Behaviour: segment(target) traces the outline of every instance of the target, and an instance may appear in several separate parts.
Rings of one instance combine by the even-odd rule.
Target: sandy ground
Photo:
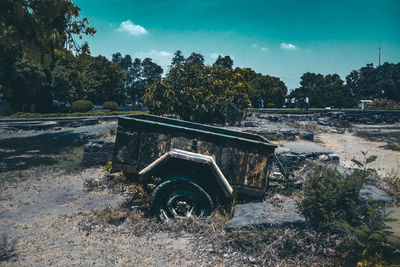
[[[117,208],[126,200],[126,196],[122,193],[100,190],[88,191],[84,184],[87,179],[99,179],[103,174],[103,168],[90,168],[76,174],[46,173],[28,170],[23,174],[30,178],[10,185],[3,184],[0,193],[0,234],[7,234],[8,238],[16,241],[15,256],[5,262],[0,262],[0,266],[241,266],[232,259],[216,252],[209,254],[212,250],[202,238],[194,234],[172,235],[167,232],[156,232],[150,231],[139,233],[132,230],[131,223],[127,219],[120,225],[108,224],[90,224],[92,210],[101,210],[107,207]]]
[[[350,159],[364,160],[361,151],[368,152],[367,156],[375,155],[379,156],[375,162],[369,164],[368,167],[376,169],[379,176],[384,177],[398,175],[400,175],[400,151],[394,151],[381,148],[386,144],[383,142],[372,142],[356,136],[351,133],[342,134],[327,132],[317,133],[315,137],[322,145],[330,150],[334,153],[339,155],[341,165],[353,168],[357,166]]]
[[[88,216],[91,211],[104,209],[105,207],[118,208],[128,197],[122,193],[105,190],[96,190],[88,192],[84,185],[86,180],[97,179],[103,175],[103,168],[92,168],[83,170],[75,174],[65,174],[58,172],[40,172],[34,169],[10,172],[6,175],[21,175],[27,178],[11,184],[2,184],[0,192],[0,234],[7,234],[10,239],[16,240],[16,247],[15,256],[6,262],[0,262],[0,266],[243,266],[243,262],[234,258],[234,252],[228,251],[213,251],[209,240],[201,240],[202,236],[194,234],[187,234],[175,236],[167,232],[152,232],[140,234],[132,230],[132,226],[128,219],[119,225],[107,224],[92,226],[90,231],[86,231]],[[355,136],[350,133],[342,134],[327,132],[320,132],[315,137],[321,144],[340,156],[340,161],[344,166],[353,167],[352,157],[362,161],[362,155],[360,151],[368,151],[368,155],[378,155],[378,160],[369,166],[376,168],[379,174],[385,176],[399,171],[400,161],[400,152],[391,151],[379,147],[384,143],[371,142]]]

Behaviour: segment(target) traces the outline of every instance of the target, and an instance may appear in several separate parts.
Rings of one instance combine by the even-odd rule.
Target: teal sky
[[[218,54],[231,56],[234,61],[234,67],[249,67],[258,72],[279,77],[285,82],[289,89],[297,88],[302,74],[309,71],[322,74],[337,73],[344,79],[349,72],[368,63],[378,64],[378,46],[382,49],[381,62],[400,63],[400,0],[338,0],[334,1],[314,0],[275,0],[271,1],[239,0],[222,1],[216,0],[102,0],[74,0],[81,9],[81,16],[89,18],[91,26],[97,29],[96,36],[87,38],[93,55],[100,54],[109,58],[116,52],[142,58],[149,57],[162,66],[165,73],[175,50],[181,50],[187,58],[193,51],[203,54],[207,64],[212,64]]]

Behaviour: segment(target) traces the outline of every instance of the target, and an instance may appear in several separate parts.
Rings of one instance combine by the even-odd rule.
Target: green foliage
[[[226,56],[222,57],[220,54],[213,65],[213,67],[220,67],[225,68],[232,69],[233,64],[233,60],[229,57],[231,56]]]
[[[40,0],[28,0],[26,1],[2,1],[0,13],[0,95],[9,102],[14,110],[30,111],[30,105],[34,104],[39,108],[35,111],[49,111],[51,107],[51,101],[55,96],[61,100],[74,101],[85,96],[74,96],[80,79],[76,73],[71,71],[71,65],[61,66],[55,62],[74,51],[88,54],[89,50],[87,42],[81,45],[76,42],[75,36],[82,40],[83,35],[94,35],[97,30],[88,26],[89,22],[87,18],[79,18],[80,9],[73,1],[57,0],[52,1]],[[65,49],[66,44],[69,50]]]
[[[183,119],[204,122],[215,122],[222,123],[236,116],[235,112],[228,102],[228,99],[235,104],[244,114],[244,110],[251,104],[257,104],[261,99],[279,105],[283,103],[286,92],[286,86],[277,78],[258,74],[250,69],[243,69],[237,68],[233,70],[231,68],[230,58],[222,58],[221,56],[213,66],[205,66],[203,56],[199,54],[193,53],[186,60],[178,50],[171,64],[170,69],[165,78],[157,78],[153,80],[153,83],[147,86],[143,99],[142,99],[151,112],[155,114],[173,114]]]
[[[75,112],[87,112],[93,109],[93,103],[91,101],[85,100],[77,100],[79,101],[75,101],[72,105],[72,110]]]
[[[125,75],[124,87],[129,99],[133,103],[140,103],[145,91],[145,87],[150,85],[154,79],[160,78],[163,70],[159,65],[153,62],[151,58],[146,58],[142,61],[137,57],[132,63],[132,59],[130,55],[125,55],[124,57],[118,52],[112,55],[112,62],[118,65]]]
[[[87,55],[80,55],[79,60],[83,66],[83,78],[82,85],[84,93],[87,94],[87,99],[99,104],[105,101],[110,101],[121,102],[126,96],[124,90],[124,82],[125,76],[121,69],[103,56],[91,57]]]
[[[395,102],[395,101],[387,99],[383,99],[379,100],[380,99],[376,99],[372,101],[374,102],[368,104],[367,107],[368,110],[400,110],[400,104]]]
[[[104,109],[112,111],[117,111],[118,109],[118,104],[115,102],[111,101],[107,101],[103,103],[103,109]]]
[[[366,203],[361,203],[359,199],[359,192],[366,178],[365,167],[366,161],[371,162],[376,158],[372,156],[363,161],[365,163],[360,162],[360,167],[365,168],[362,170],[356,170],[352,173],[347,175],[341,175],[338,171],[330,169],[319,169],[305,182],[303,190],[304,198],[300,204],[304,213],[314,226],[321,230],[342,235],[347,239],[346,244],[339,253],[343,253],[346,262],[356,262],[362,259],[366,259],[371,256],[373,257],[382,251],[385,237],[384,226],[384,221],[378,204]]]
[[[386,62],[382,65],[375,68],[372,63],[365,66],[357,70],[352,71],[346,78],[346,82],[352,93],[358,100],[363,99],[374,99],[378,97],[378,80],[380,80],[379,86],[382,91],[379,97],[381,97],[398,102],[400,102],[400,92],[398,89],[400,85],[400,63],[394,64]]]
[[[376,155],[367,156],[368,152],[369,151],[363,152],[365,151],[361,151],[363,157],[362,161],[357,160],[355,159],[351,159],[351,161],[357,165],[363,171],[367,174],[367,171],[371,171],[371,169],[368,169],[367,166],[368,164],[373,162],[376,161],[377,157]]]
[[[105,168],[105,170],[108,174],[111,170],[112,168],[112,161],[107,161]]]
[[[24,59],[16,61],[11,67],[11,71],[10,75],[5,82],[5,89],[4,96],[9,102],[13,108],[17,108],[29,110],[29,103],[42,103],[50,100],[50,93],[48,89],[47,74],[45,69],[40,64],[36,64],[31,61]]]
[[[299,99],[309,97],[310,107],[324,107],[328,106],[339,107],[351,107],[355,106],[356,102],[353,96],[352,96],[350,88],[344,84],[344,82],[338,74],[329,74],[325,76],[318,74],[308,72],[302,75],[300,83],[301,87],[296,89],[291,92],[290,96]]]
[[[81,46],[73,39],[76,34],[81,40],[84,35],[94,35],[97,31],[93,28],[88,26],[89,22],[87,18],[78,19],[80,15],[80,9],[76,4],[71,1],[59,0],[48,1],[44,0],[30,0],[26,1],[3,1],[0,11],[0,46],[12,47],[19,51],[20,54],[37,64],[44,64],[48,67],[54,58],[64,53],[65,43],[72,50],[81,51]],[[87,47],[87,44],[82,45]]]

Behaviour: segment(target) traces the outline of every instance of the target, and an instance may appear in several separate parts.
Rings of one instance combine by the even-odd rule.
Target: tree
[[[311,107],[324,107],[328,106],[341,107],[353,107],[355,104],[355,100],[352,94],[352,90],[356,90],[345,84],[338,74],[329,74],[325,76],[318,74],[308,72],[303,74],[301,78],[300,87],[291,92],[290,96],[299,99],[309,97]]]
[[[195,64],[204,65],[204,56],[198,53],[194,53],[194,51],[186,60],[187,63],[190,64]]]
[[[91,57],[85,55],[78,57],[84,67],[82,75],[83,76],[83,80],[82,84],[83,90],[87,95],[87,99],[96,104],[101,104],[106,101],[114,101],[120,103],[124,100],[126,96],[124,90],[124,81],[125,77],[123,71],[116,65],[103,56]]]
[[[74,38],[75,34],[81,39],[83,35],[94,35],[96,31],[93,27],[88,27],[89,21],[86,17],[78,21],[80,9],[76,4],[71,1],[65,0],[56,0],[52,1],[42,0],[36,0],[16,1],[4,0],[0,12],[0,41],[7,46],[14,46],[21,52],[23,57],[27,57],[37,63],[49,65],[56,56],[64,53],[64,46],[71,50],[80,51],[81,47]]]
[[[153,114],[163,114],[167,113],[174,114],[183,119],[204,122],[223,122],[227,120],[231,108],[227,101],[228,99],[241,109],[247,108],[250,102],[248,96],[250,86],[248,82],[244,80],[241,74],[227,68],[204,66],[204,57],[200,54],[192,53],[192,55],[185,60],[181,61],[182,58],[180,53],[176,53],[175,59],[171,65],[170,69],[165,78],[157,78],[153,84],[147,86],[143,99],[145,103]]]
[[[55,62],[69,52],[64,48],[81,53],[90,54],[90,50],[86,42],[81,45],[76,41],[75,36],[81,39],[83,35],[94,35],[97,30],[88,26],[89,22],[87,18],[79,19],[80,8],[70,0],[56,0],[52,1],[40,0],[2,0],[0,10],[0,95],[11,103],[13,109],[20,110],[23,105],[34,104],[39,105],[39,109],[43,111],[48,110],[51,104],[51,96],[57,93],[51,91],[51,75]],[[29,93],[32,97],[25,99],[21,96],[20,101],[16,97],[23,88],[30,83],[36,88],[31,90],[36,95]],[[38,82],[38,77],[42,77],[44,72],[46,82]],[[23,82],[14,80],[18,76]],[[43,88],[37,88],[40,84]],[[22,66],[27,69],[22,70]]]
[[[174,57],[173,57],[171,62],[170,69],[176,68],[181,66],[185,60],[185,59],[181,51],[179,50],[177,50],[174,55]]]
[[[53,99],[60,101],[72,103],[73,102],[80,99],[87,99],[87,93],[83,89],[83,67],[82,63],[84,63],[83,60],[80,60],[71,53],[67,53],[66,56],[60,59],[56,62],[51,74],[51,79],[52,95]],[[83,54],[81,58],[85,55],[88,57],[88,55]]]
[[[215,67],[220,67],[225,68],[232,69],[233,64],[233,60],[228,56],[222,57],[220,54],[213,65]]]
[[[12,71],[11,70],[12,75],[8,79],[10,88],[15,88],[7,92],[6,97],[12,107],[25,111],[30,111],[30,104],[34,103],[39,104],[48,102],[49,97],[51,101],[51,99],[49,94],[47,76],[44,70],[41,65],[37,64],[33,64],[32,62],[25,59],[21,59],[14,63],[11,67]]]

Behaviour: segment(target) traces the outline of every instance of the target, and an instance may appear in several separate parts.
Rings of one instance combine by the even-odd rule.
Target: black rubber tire
[[[152,193],[151,204],[151,212],[159,221],[163,221],[176,218],[186,218],[194,216],[199,217],[204,217],[209,216],[214,208],[214,202],[208,193],[201,187],[186,177],[178,176],[174,176],[159,184]]]

